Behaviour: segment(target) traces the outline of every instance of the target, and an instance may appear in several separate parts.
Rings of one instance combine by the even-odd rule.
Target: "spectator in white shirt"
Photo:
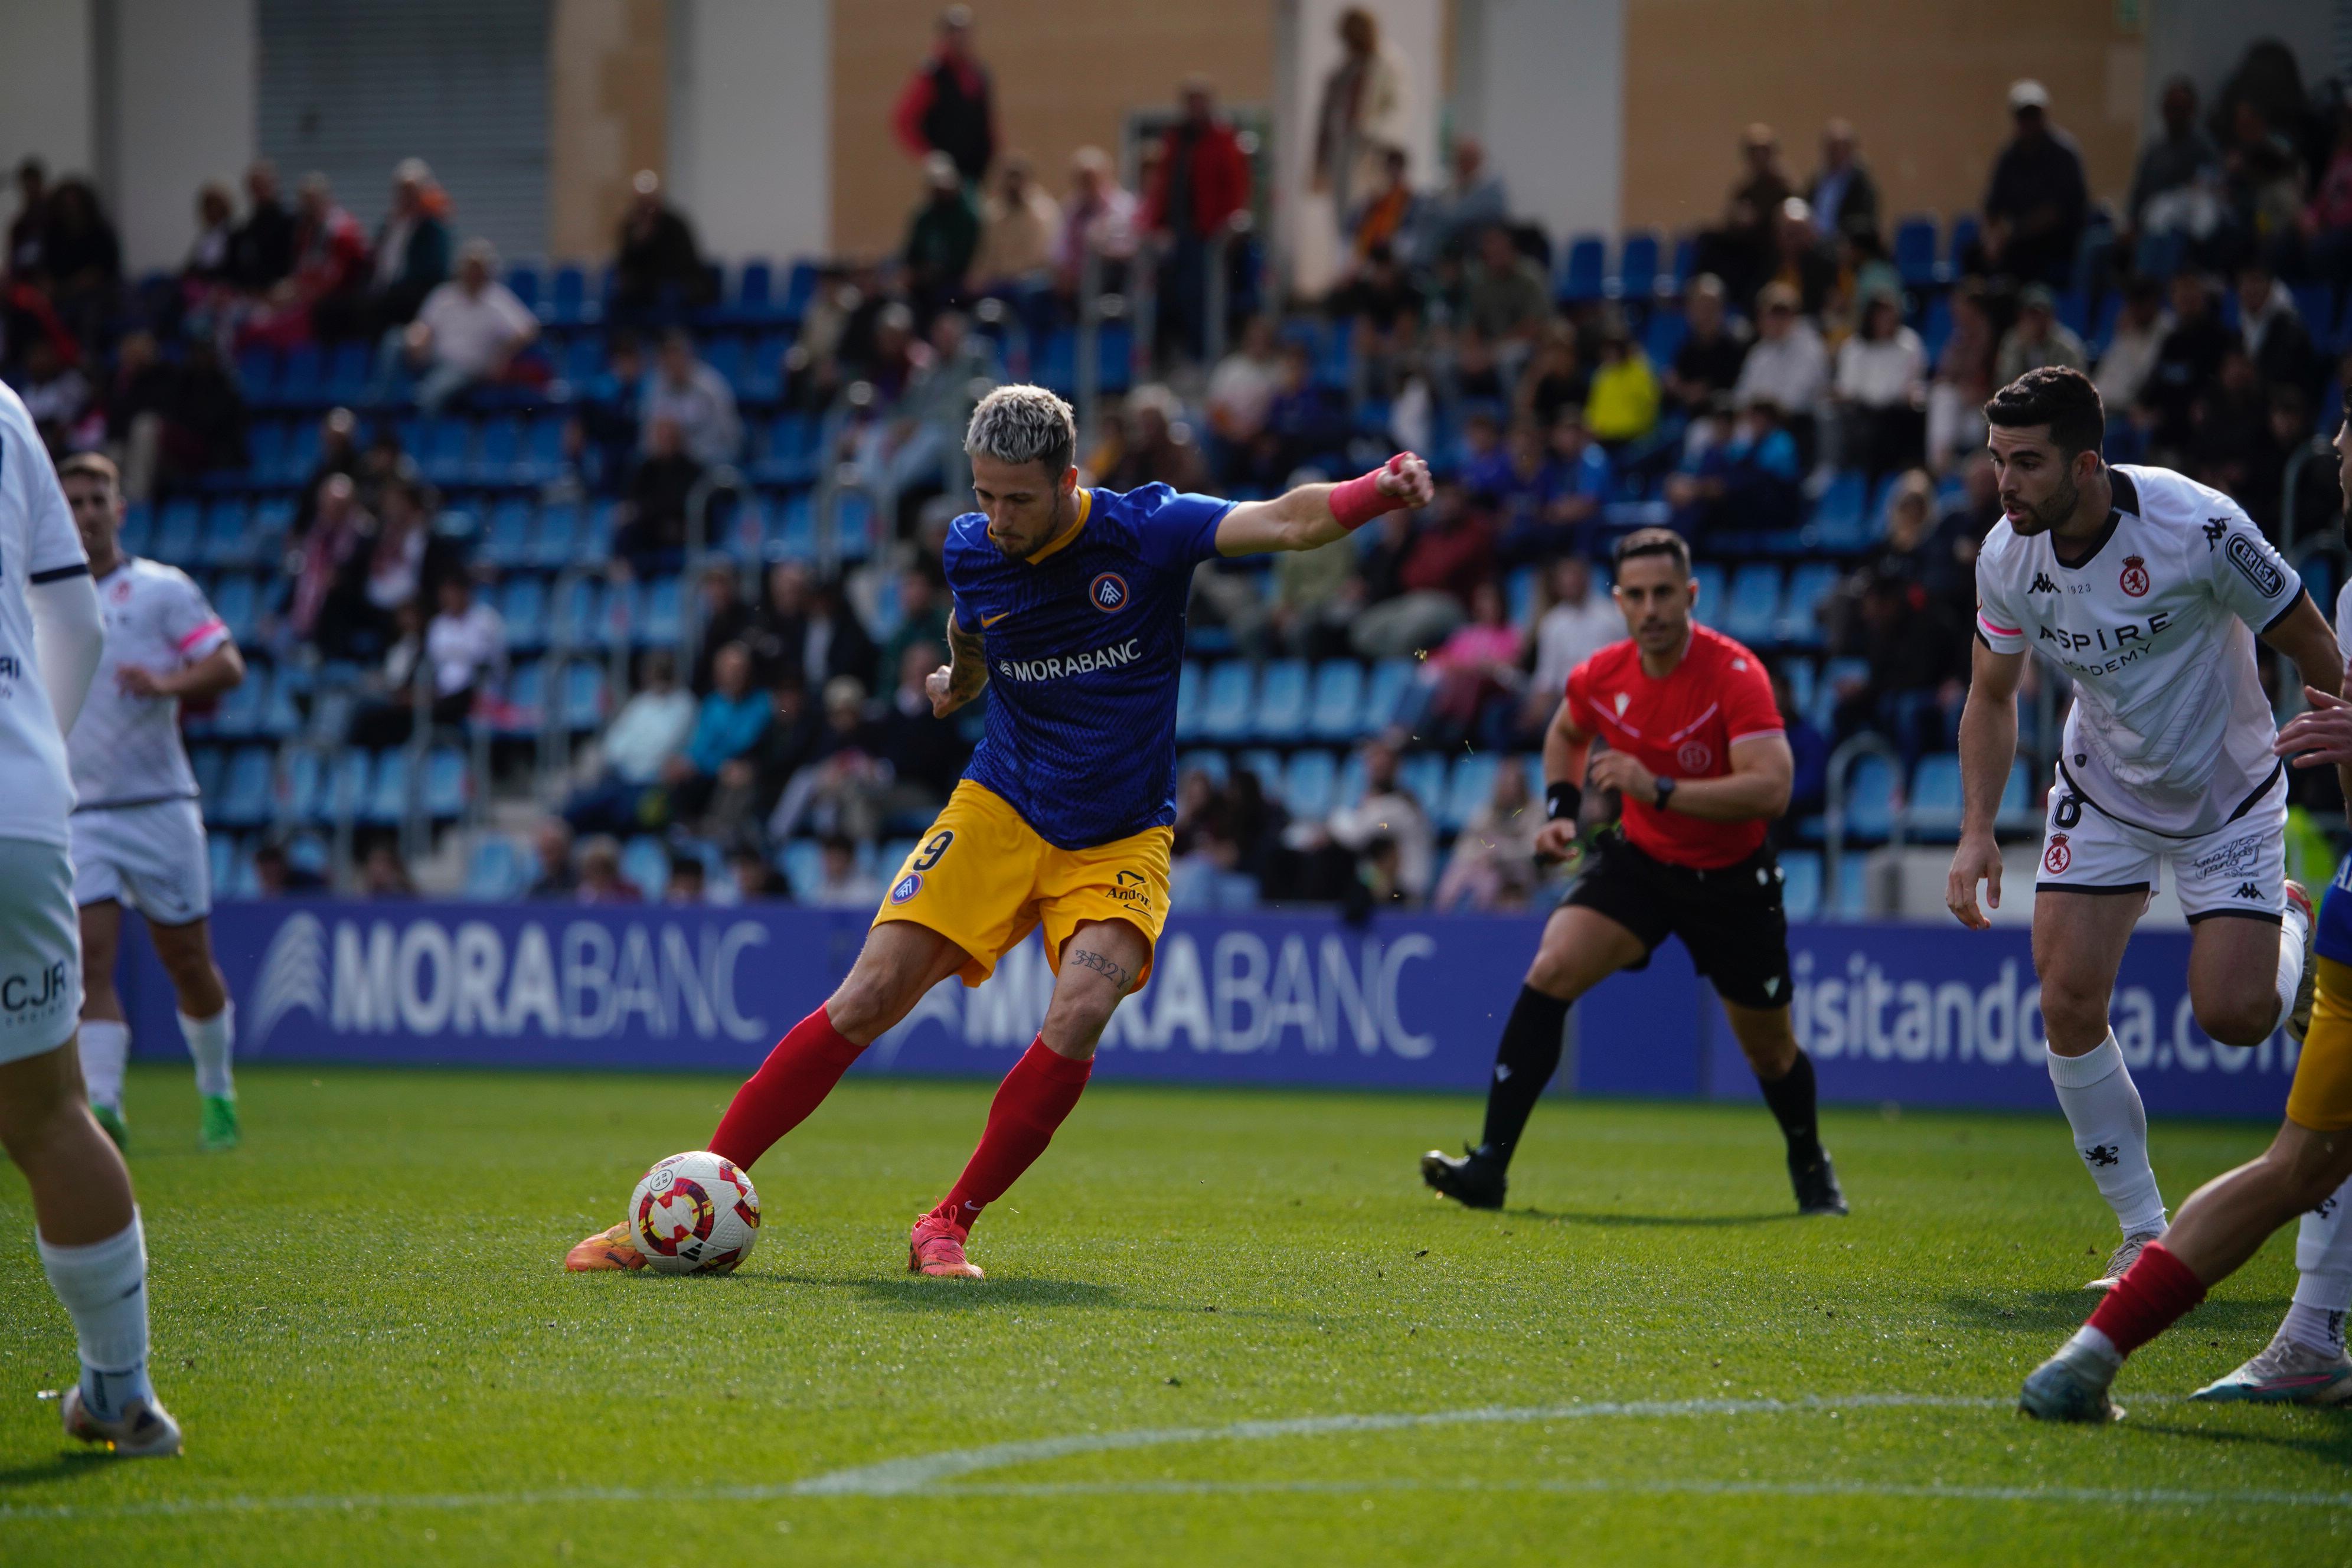
[[[1365,795],[1359,803],[1334,810],[1325,826],[1330,840],[1360,857],[1370,857],[1381,844],[1394,847],[1394,879],[1407,902],[1418,903],[1428,896],[1434,878],[1435,835],[1425,808],[1401,784],[1398,776],[1399,752],[1387,741],[1368,742],[1363,751],[1367,777]]]
[[[1207,384],[1205,402],[1209,425],[1219,438],[1237,447],[1248,445],[1263,430],[1282,377],[1282,363],[1273,319],[1263,315],[1252,317],[1244,327],[1239,344],[1216,365]]]
[[[741,428],[733,391],[724,377],[697,355],[690,335],[675,329],[663,337],[655,373],[646,382],[640,411],[645,449],[651,453],[656,423],[665,418],[676,422],[687,454],[705,468],[734,461],[740,445]]]
[[[883,890],[877,877],[858,869],[854,841],[838,835],[824,838],[821,851],[821,871],[817,885],[803,892],[802,901],[815,907],[868,909],[877,902]]]
[[[660,783],[665,764],[682,752],[698,717],[695,698],[677,683],[676,658],[665,649],[646,654],[639,690],[624,704],[600,739],[603,770],[596,781],[575,793],[563,807],[564,819],[575,832],[628,834],[644,830],[649,818],[640,811],[647,793]]]
[[[1759,338],[1744,360],[1733,395],[1735,404],[1744,407],[1762,399],[1785,411],[1804,447],[1819,405],[1828,390],[1830,367],[1827,349],[1812,322],[1799,312],[1799,297],[1791,286],[1775,280],[1759,293]]]
[[[378,361],[378,397],[384,398],[400,355],[421,373],[416,389],[417,404],[428,413],[436,412],[469,385],[503,379],[517,354],[537,339],[538,320],[495,275],[497,254],[486,240],[475,239],[462,248],[457,277],[433,289],[412,323],[386,333]]]
[[[472,712],[478,694],[495,690],[506,669],[507,642],[504,623],[493,607],[475,601],[472,583],[460,572],[445,575],[437,588],[438,610],[418,637],[418,606],[414,600],[401,605],[395,617],[403,634],[386,656],[383,675],[384,696],[362,707],[354,716],[349,738],[353,745],[372,749],[401,744],[412,739],[420,684],[434,726],[463,724]]]
[[[2173,326],[2173,319],[2164,308],[2163,287],[2155,278],[2135,278],[2126,287],[2124,302],[2108,345],[2101,356],[2094,380],[2104,405],[2110,410],[2126,411],[2136,407],[2156,363],[2161,346]]]
[[[1524,731],[1539,734],[1549,723],[1565,693],[1567,679],[1574,668],[1603,647],[1626,637],[1625,620],[1607,594],[1594,592],[1591,567],[1583,558],[1569,554],[1552,563],[1546,583],[1552,601],[1538,619],[1535,630],[1536,660],[1520,723]]]
[[[1841,465],[1864,469],[1873,480],[1883,474],[1916,466],[1924,449],[1927,363],[1918,334],[1901,321],[1899,303],[1890,291],[1878,290],[1864,298],[1859,329],[1840,346],[1836,364],[1835,390],[1840,411]]]

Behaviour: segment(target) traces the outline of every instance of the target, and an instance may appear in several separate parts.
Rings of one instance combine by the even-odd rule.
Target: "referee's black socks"
[[[1490,1089],[1480,1152],[1507,1164],[1538,1100],[1560,1063],[1564,1026],[1570,1004],[1524,984],[1503,1029]]]
[[[1766,1080],[1759,1076],[1759,1082],[1764,1099],[1784,1133],[1791,1158],[1809,1165],[1819,1154],[1815,1071],[1809,1057],[1799,1047],[1790,1069],[1777,1079]]]

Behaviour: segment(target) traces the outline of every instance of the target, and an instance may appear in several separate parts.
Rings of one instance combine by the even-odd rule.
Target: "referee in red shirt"
[[[1664,528],[1629,533],[1615,549],[1615,599],[1632,635],[1577,666],[1544,742],[1549,819],[1536,840],[1539,858],[1560,859],[1574,844],[1585,790],[1622,795],[1621,831],[1600,837],[1583,872],[1549,921],[1499,1044],[1481,1142],[1460,1159],[1432,1151],[1420,1166],[1428,1185],[1475,1208],[1502,1205],[1507,1165],[1535,1103],[1559,1063],[1567,1012],[1575,999],[1617,971],[1641,968],[1668,935],[1680,935],[1698,972],[1712,983],[1787,1142],[1789,1168],[1801,1214],[1844,1215],[1848,1208],[1817,1131],[1815,1071],[1790,1030],[1790,973],[1780,870],[1767,843],[1767,825],[1788,806],[1793,763],[1763,661],[1738,643],[1692,620],[1696,594],[1685,540]]]

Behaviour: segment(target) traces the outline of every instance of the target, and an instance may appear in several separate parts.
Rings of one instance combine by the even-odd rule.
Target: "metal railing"
[[[1824,909],[1836,910],[1843,891],[1843,853],[1847,831],[1847,800],[1851,773],[1864,756],[1882,757],[1900,779],[1900,756],[1885,738],[1867,731],[1851,737],[1833,751],[1827,763],[1822,898]],[[1908,802],[1890,812],[1888,848],[1901,848],[1907,826]]]

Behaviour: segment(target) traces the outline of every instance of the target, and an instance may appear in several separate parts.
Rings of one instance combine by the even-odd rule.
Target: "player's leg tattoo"
[[[1106,954],[1088,949],[1074,949],[1065,956],[1065,964],[1074,964],[1093,970],[1108,977],[1123,996],[1129,985],[1131,971]]]

